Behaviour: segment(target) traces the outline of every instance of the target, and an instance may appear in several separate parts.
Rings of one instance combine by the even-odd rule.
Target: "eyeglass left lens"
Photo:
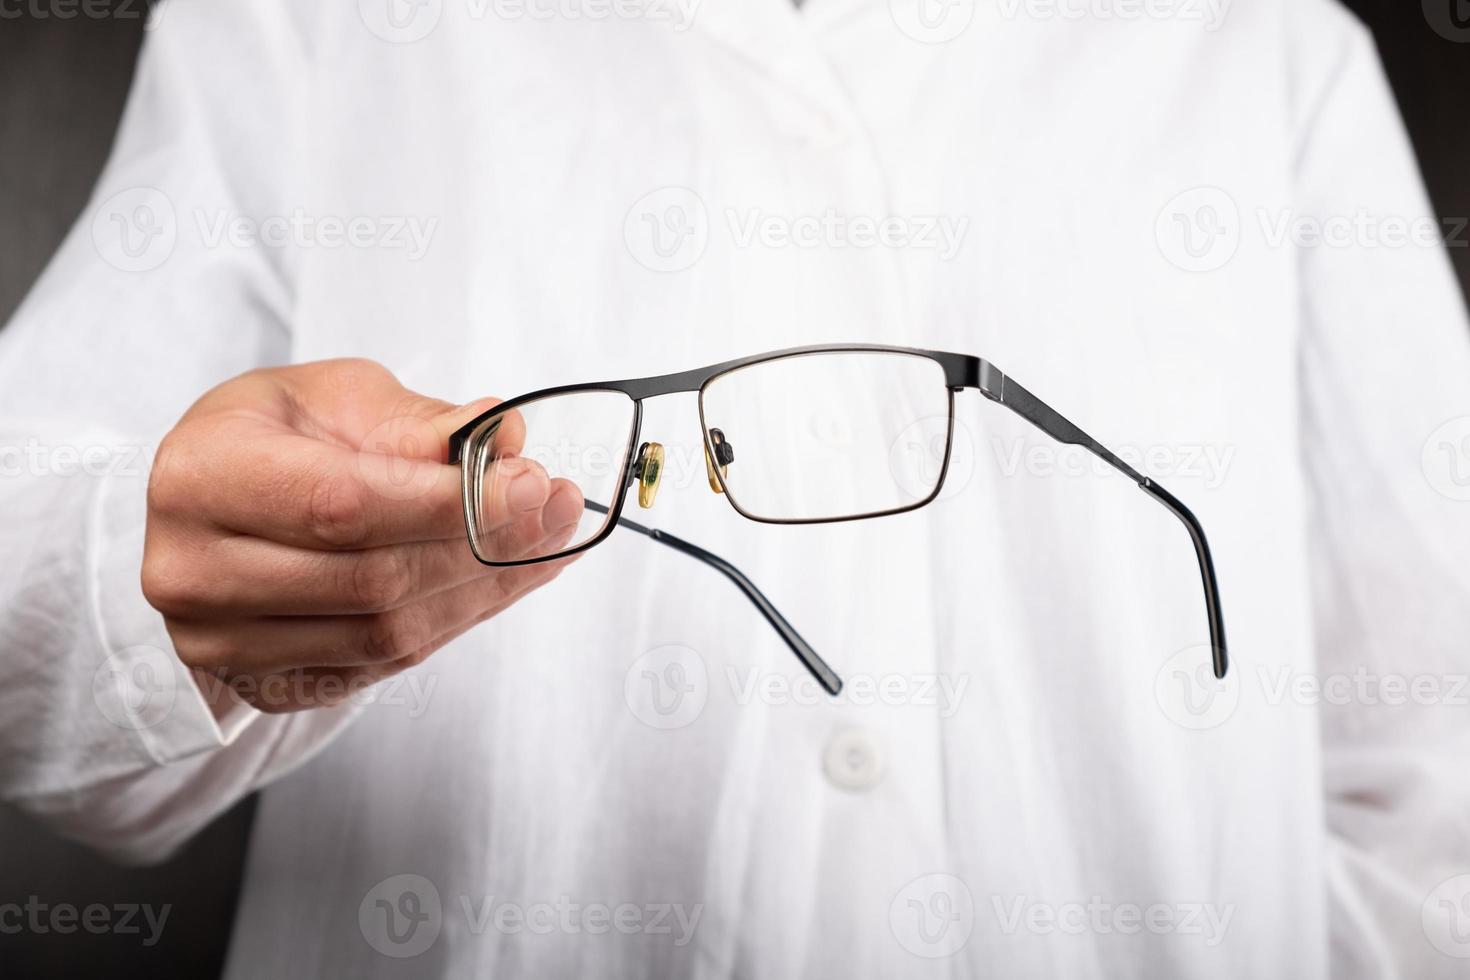
[[[897,351],[837,350],[781,356],[716,375],[701,391],[700,401],[711,467],[731,503],[746,516],[765,521],[825,521],[892,513],[915,507],[937,493],[947,463],[952,426],[950,394],[942,367],[929,357]]]
[[[473,551],[482,562],[515,563],[551,557],[571,551],[597,538],[611,518],[586,502],[613,508],[623,480],[634,435],[636,410],[633,400],[617,391],[581,391],[539,398],[491,416],[470,434],[462,458],[466,517]]]

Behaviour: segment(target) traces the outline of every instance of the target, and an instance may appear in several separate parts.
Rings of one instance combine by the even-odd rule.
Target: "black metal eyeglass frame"
[[[780,524],[831,523],[904,513],[924,506],[938,497],[947,474],[953,441],[955,393],[972,388],[1019,415],[1061,443],[1082,447],[1118,470],[1177,517],[1188,530],[1196,555],[1204,589],[1215,677],[1224,678],[1229,666],[1218,587],[1210,550],[1201,524],[1186,506],[1156,482],[1138,472],[1088,434],[987,361],[977,356],[896,346],[849,344],[804,346],[768,352],[681,372],[637,379],[558,386],[534,391],[501,403],[458,429],[450,438],[449,463],[469,465],[463,450],[474,431],[487,421],[522,405],[548,397],[579,392],[620,392],[632,399],[634,410],[631,435],[617,483],[617,497],[610,506],[586,499],[585,508],[610,516],[598,533],[582,544],[551,555],[510,561],[489,561],[475,554],[484,565],[519,566],[564,558],[595,546],[620,525],[695,558],[721,572],[744,593],[822,687],[834,696],[841,691],[842,680],[751,581],[728,561],[683,539],[621,516],[641,427],[643,399],[673,393],[698,392],[702,439],[710,459],[720,459],[720,449],[705,422],[704,392],[711,382],[730,372],[766,362],[807,355],[860,352],[918,356],[935,362],[942,368],[948,393],[948,422],[945,451],[938,480],[929,495],[913,503],[882,511],[832,518],[771,519],[746,513],[728,492],[724,494],[740,515],[757,522]],[[464,473],[466,529],[472,527],[469,475]],[[715,465],[710,472],[726,492],[723,470]]]

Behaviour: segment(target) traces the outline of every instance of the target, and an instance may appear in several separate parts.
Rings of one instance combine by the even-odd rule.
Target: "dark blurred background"
[[[90,11],[107,11],[109,16],[85,16],[78,6],[39,0],[0,0],[0,323],[8,319],[84,205],[109,149],[144,34],[143,0],[91,0]],[[254,804],[249,799],[215,823],[168,864],[148,869],[119,869],[73,845],[53,839],[17,815],[0,807],[0,903],[24,903],[33,895],[50,904],[131,903],[172,906],[161,940],[149,948],[127,935],[0,933],[0,977],[136,976],[205,978],[219,974],[229,936]],[[1348,4],[1373,30],[1416,148],[1437,214],[1448,219],[1470,217],[1470,23],[1461,0],[1352,0]],[[1463,286],[1470,297],[1470,231],[1450,250]]]

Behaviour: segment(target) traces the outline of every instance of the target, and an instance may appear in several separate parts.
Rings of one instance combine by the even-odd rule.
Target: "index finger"
[[[415,542],[444,540],[465,535],[459,468],[431,460],[357,451],[292,433],[278,433],[242,442],[203,464],[214,476],[201,475],[194,485],[206,484],[211,491],[201,503],[206,518],[225,529],[300,547],[323,550],[357,549]]]

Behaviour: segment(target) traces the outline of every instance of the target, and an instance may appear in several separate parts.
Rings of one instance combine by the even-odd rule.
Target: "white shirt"
[[[112,161],[73,234],[0,340],[0,425],[10,456],[0,570],[0,791],[67,834],[133,861],[162,857],[241,795],[263,786],[227,976],[899,976],[1418,977],[1459,975],[1470,952],[1466,676],[1470,616],[1467,322],[1405,139],[1368,36],[1330,3],[893,5],[855,0],[708,0],[690,7],[546,6],[431,0],[423,5],[169,2],[153,27]],[[633,514],[734,560],[849,682],[843,699],[821,696],[773,633],[720,575],[637,535],[619,531],[556,581],[354,707],[269,717],[239,705],[216,721],[173,658],[166,631],[138,587],[148,450],[207,387],[255,366],[355,354],[383,361],[411,388],[452,400],[678,370],[772,348],[819,341],[902,343],[983,355],[1177,495],[1199,515],[1213,544],[1235,667],[1221,688],[1201,672],[1208,634],[1193,555],[1179,522],[1129,483],[971,392],[958,397],[956,462],[941,500],[906,517],[789,529],[748,523],[704,486],[692,398],[650,402],[642,431],[692,468],[668,472],[655,508]]]

